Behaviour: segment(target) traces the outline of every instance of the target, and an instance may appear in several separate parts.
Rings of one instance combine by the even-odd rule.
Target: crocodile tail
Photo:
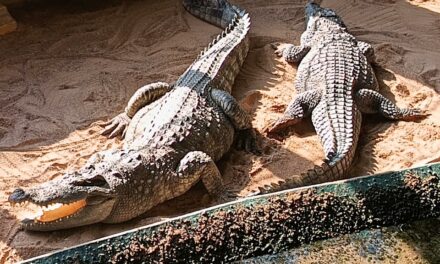
[[[343,179],[347,172],[354,157],[357,144],[359,137],[362,118],[360,111],[356,109],[355,105],[352,106],[352,114],[343,114],[344,118],[340,122],[346,127],[350,127],[350,124],[344,124],[348,122],[352,124],[352,128],[338,130],[342,135],[335,133],[335,130],[325,126],[325,124],[331,126],[330,118],[326,109],[323,111],[319,111],[319,104],[315,110],[318,113],[324,113],[323,115],[317,114],[312,117],[315,127],[323,145],[327,157],[320,166],[316,165],[315,167],[300,175],[291,177],[273,184],[260,187],[252,193],[261,194],[279,191],[304,186],[339,180]],[[323,108],[326,108],[325,103]]]
[[[226,28],[235,18],[237,15],[240,17],[244,15],[245,11],[236,6],[231,4],[225,0],[184,0],[183,3],[184,8],[190,13],[195,16],[212,24],[222,28]]]
[[[362,119],[362,115],[355,105],[350,106],[352,107],[347,106],[348,112],[341,114],[334,123],[339,122],[341,126],[337,127],[333,123],[333,130],[328,131],[326,132],[332,134],[336,147],[336,152],[332,152],[332,150],[326,149],[326,158],[321,166],[317,166],[303,174],[302,173],[303,184],[307,185],[340,180],[344,178],[355,156],[355,152],[359,137]],[[325,138],[329,136],[318,133],[324,146]]]
[[[231,92],[234,81],[247,55],[249,48],[249,41],[248,34],[250,26],[250,19],[248,14],[243,10],[238,7],[231,4],[225,0],[183,0],[183,6],[193,15],[201,19],[223,28],[223,32],[216,37],[207,47],[201,51],[195,61],[188,70],[200,67],[204,68],[208,67],[206,74],[211,78],[210,85],[218,89],[222,89],[228,92]],[[179,82],[185,82],[187,78],[193,78],[193,75],[184,73],[183,78],[179,78]]]

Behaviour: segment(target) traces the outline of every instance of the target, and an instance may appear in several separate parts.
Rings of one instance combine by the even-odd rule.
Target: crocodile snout
[[[19,188],[16,188],[13,193],[9,196],[8,201],[14,203],[16,203],[24,201],[28,199],[29,198],[29,194],[26,193],[23,189]]]

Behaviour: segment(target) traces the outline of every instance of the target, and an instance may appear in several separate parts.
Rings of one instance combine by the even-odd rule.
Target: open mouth
[[[25,208],[21,218],[25,221],[33,220],[33,222],[40,222],[44,223],[51,222],[64,218],[68,218],[79,212],[83,208],[87,205],[86,199],[84,199],[69,203],[53,203],[46,206],[41,206],[37,204],[30,202],[24,202],[17,204]]]

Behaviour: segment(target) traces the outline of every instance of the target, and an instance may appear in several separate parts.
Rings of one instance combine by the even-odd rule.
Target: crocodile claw
[[[276,134],[287,128],[299,122],[298,121],[297,119],[287,118],[281,118],[273,122],[264,128],[263,131],[268,137],[274,138],[278,138]]]
[[[124,113],[120,114],[104,124],[105,127],[101,133],[101,135],[108,135],[109,138],[112,138],[121,135],[122,138],[124,138],[129,123],[130,123],[131,119]]]
[[[275,42],[277,43],[274,43],[270,44],[273,49],[275,50],[274,52],[278,57],[282,57],[283,55],[283,54],[285,47],[282,47],[281,43]]]
[[[238,132],[236,144],[236,148],[240,150],[244,150],[247,152],[249,152],[257,155],[261,154],[260,150],[258,148],[256,140],[256,135],[254,130],[252,129],[245,129]]]
[[[409,114],[408,114],[400,119],[404,121],[417,121],[425,118],[431,115],[431,114],[424,110],[422,110],[418,108],[413,108],[415,109],[408,109]]]

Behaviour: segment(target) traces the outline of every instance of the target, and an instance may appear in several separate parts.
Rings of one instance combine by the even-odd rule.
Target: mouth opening
[[[45,223],[52,222],[65,218],[68,218],[72,216],[77,213],[87,205],[86,199],[82,199],[80,200],[68,203],[53,203],[46,206],[42,206],[31,202],[26,202],[18,204],[23,206],[25,211],[22,218],[24,222],[29,222],[29,221]]]

